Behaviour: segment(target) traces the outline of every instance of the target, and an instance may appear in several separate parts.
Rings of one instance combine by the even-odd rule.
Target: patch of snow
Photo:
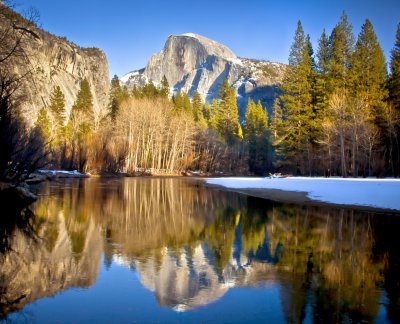
[[[228,178],[223,178],[207,180],[207,183],[237,189],[276,189],[286,191],[306,192],[309,199],[336,204],[366,206],[370,207],[400,210],[400,179],[379,179],[369,178],[365,179],[349,178],[316,178],[298,177],[276,178],[241,178],[232,177]]]
[[[61,170],[52,170],[42,169],[37,171],[40,173],[46,174],[50,174],[55,175],[60,174],[75,175],[79,175],[83,176],[84,174],[76,170],[71,171]]]
[[[232,63],[242,66],[244,66],[244,64],[242,60],[238,58],[226,58],[226,60]]]
[[[197,35],[193,33],[184,33],[186,34],[182,34],[182,36],[193,37],[193,38],[197,38]]]
[[[131,72],[127,74],[120,78],[120,81],[124,83],[126,83],[130,78],[134,76],[139,75],[139,72],[138,71],[135,71]]]

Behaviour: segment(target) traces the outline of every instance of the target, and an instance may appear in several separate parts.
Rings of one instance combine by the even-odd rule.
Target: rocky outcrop
[[[105,54],[98,48],[81,48],[64,38],[55,36],[29,23],[29,32],[24,37],[21,45],[24,55],[16,55],[10,61],[9,68],[16,76],[23,76],[23,83],[20,92],[23,96],[21,107],[28,123],[32,125],[35,121],[38,110],[49,105],[50,95],[55,85],[60,87],[65,96],[67,114],[69,114],[80,87],[80,83],[84,78],[88,79],[93,97],[93,101],[95,116],[98,117],[102,115],[107,104],[109,87],[108,64]],[[2,16],[10,19],[0,19],[0,32],[7,31],[12,26],[26,25],[26,21],[11,10]]]
[[[278,87],[282,80],[285,64],[239,58],[227,47],[202,36],[194,34],[181,35],[168,37],[163,50],[158,54],[153,55],[144,69],[129,73],[120,79],[130,87],[141,86],[150,81],[158,85],[165,74],[171,86],[171,92],[182,90],[188,92],[191,97],[197,90],[208,103],[218,96],[219,90],[224,78],[228,79],[229,83],[236,89],[239,109],[243,117],[248,98],[261,101],[264,106],[271,108],[274,100],[278,93]]]
[[[7,205],[7,209],[14,209],[18,210],[23,208],[27,206],[37,200],[37,196],[30,191],[27,185],[15,185],[8,183],[0,182],[0,203],[2,206]]]

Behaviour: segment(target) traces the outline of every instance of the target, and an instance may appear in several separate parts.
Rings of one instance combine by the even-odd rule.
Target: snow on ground
[[[288,191],[306,192],[309,199],[337,204],[366,206],[380,208],[400,210],[400,180],[396,179],[376,179],[370,178],[366,179],[346,178],[316,178],[298,177],[276,178],[239,178],[233,177],[229,178],[207,179],[207,183],[234,189],[276,189]]]
[[[84,174],[76,170],[71,171],[63,170],[52,170],[42,169],[37,171],[40,173],[47,174],[51,174],[55,175],[59,174],[74,175],[84,175]]]
[[[91,174],[87,173],[87,174],[79,172],[80,171],[75,170],[71,171],[63,170],[54,170],[40,169],[42,170],[37,170],[36,174],[54,177],[59,178],[82,178],[87,177]]]

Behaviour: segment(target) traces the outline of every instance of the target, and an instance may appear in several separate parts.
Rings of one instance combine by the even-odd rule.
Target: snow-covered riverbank
[[[336,204],[365,206],[378,208],[391,209],[400,211],[400,179],[374,179],[370,178],[366,179],[348,178],[315,178],[299,177],[277,178],[248,178],[230,177],[230,178],[207,179],[207,183],[233,189],[273,189],[296,192],[306,192],[309,199],[319,201]]]

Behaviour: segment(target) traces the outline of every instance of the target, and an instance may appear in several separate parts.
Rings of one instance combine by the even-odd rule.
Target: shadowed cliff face
[[[24,55],[16,55],[10,59],[9,70],[18,76],[25,76],[20,91],[22,98],[22,110],[29,124],[35,123],[37,111],[49,105],[51,92],[55,86],[60,86],[65,96],[67,116],[69,114],[80,87],[80,83],[84,78],[88,79],[93,97],[93,101],[95,116],[99,117],[103,114],[107,104],[109,87],[108,64],[106,56],[100,49],[92,48],[82,48],[70,42],[64,38],[55,36],[42,30],[34,25],[29,24],[29,33],[25,36],[21,45]],[[9,10],[9,13],[0,20],[0,34],[9,29],[11,25],[25,24],[23,18]],[[2,19],[9,16],[11,19]]]
[[[271,108],[274,100],[278,93],[278,86],[282,80],[285,64],[239,58],[227,47],[202,36],[194,34],[186,34],[175,36],[170,36],[167,40],[163,50],[158,54],[152,55],[145,69],[128,74],[121,79],[129,86],[137,85],[141,86],[151,80],[157,85],[165,75],[174,91],[182,90],[188,92],[191,97],[197,90],[203,98],[210,102],[218,96],[219,90],[224,78],[228,79],[229,83],[236,89],[238,96],[238,103],[241,115],[243,116],[248,99],[261,100],[264,106]]]

